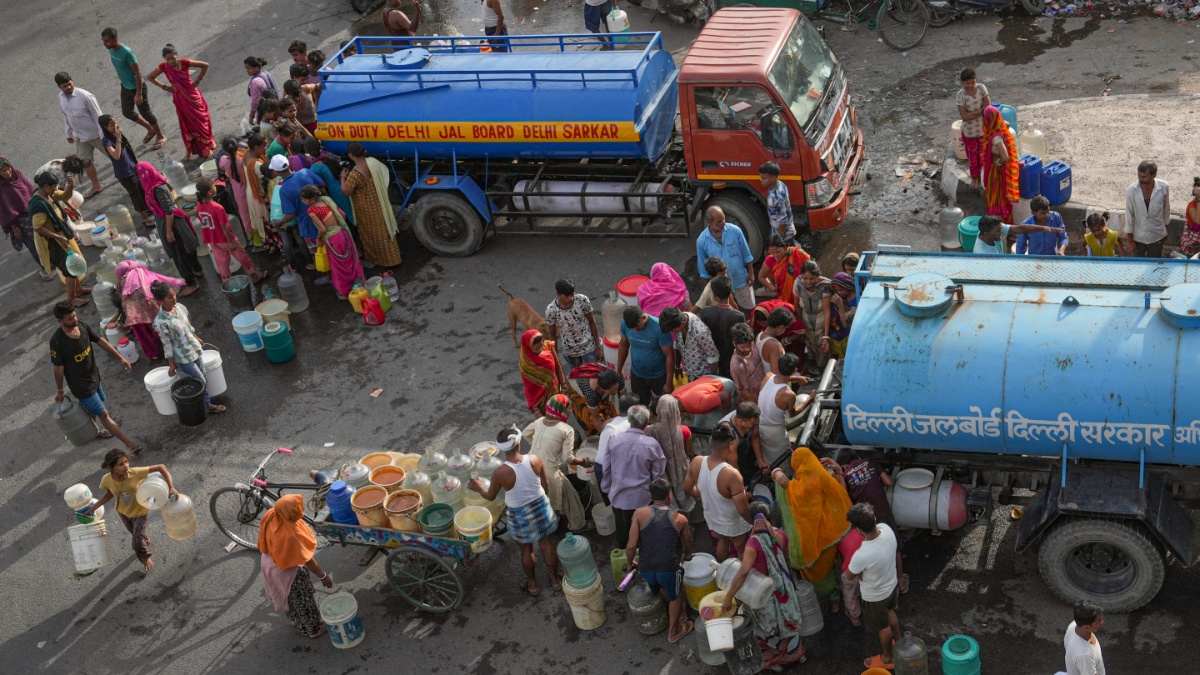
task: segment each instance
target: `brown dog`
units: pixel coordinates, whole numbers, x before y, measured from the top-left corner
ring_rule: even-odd
[[[518,320],[526,330],[533,329],[542,332],[545,336],[547,332],[547,322],[541,315],[536,312],[528,302],[514,296],[498,283],[498,287],[510,298],[507,308],[508,317],[513,342],[515,346],[520,347],[516,333],[516,327]]]

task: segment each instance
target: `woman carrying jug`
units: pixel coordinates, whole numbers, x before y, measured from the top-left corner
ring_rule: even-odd
[[[111,500],[116,500],[116,510],[122,523],[132,536],[132,547],[138,559],[143,565],[146,572],[152,571],[154,564],[151,557],[150,540],[146,532],[148,509],[137,502],[136,497],[137,489],[150,473],[160,473],[167,484],[170,498],[176,498],[178,494],[169,471],[163,464],[134,468],[130,466],[130,451],[123,448],[115,448],[108,451],[101,466],[110,472],[100,481],[100,487],[106,493],[81,515],[89,516]]]
[[[317,542],[315,533],[304,520],[304,498],[298,494],[284,495],[261,519],[258,541],[262,576],[266,595],[277,611],[285,612],[291,623],[304,635],[311,638],[321,637],[326,631],[316,602],[312,574],[326,588],[332,587],[333,579],[314,558]]]

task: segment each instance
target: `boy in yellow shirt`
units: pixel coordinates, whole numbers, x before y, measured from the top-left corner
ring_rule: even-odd
[[[106,494],[82,515],[89,516],[106,503],[115,499],[117,513],[126,529],[131,533],[133,550],[147,572],[153,569],[154,565],[151,559],[150,542],[146,532],[148,510],[136,501],[136,493],[138,488],[151,472],[161,473],[167,484],[170,496],[174,498],[178,495],[169,472],[165,466],[161,464],[145,467],[130,468],[129,451],[123,448],[115,448],[108,451],[101,466],[110,472],[101,479],[100,487]]]

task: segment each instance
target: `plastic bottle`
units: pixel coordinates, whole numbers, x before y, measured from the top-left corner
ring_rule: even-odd
[[[197,521],[193,503],[187,495],[179,494],[174,498],[169,500],[161,509],[168,536],[177,541],[185,541],[194,536],[197,530]]]
[[[462,482],[466,482],[475,470],[476,462],[467,452],[459,451],[453,454],[448,458],[446,469],[448,474],[457,478]]]
[[[417,465],[420,470],[432,477],[445,469],[447,465],[447,459],[444,454],[440,453],[431,446],[426,446],[424,453]]]
[[[904,636],[897,641],[894,647],[894,662],[896,675],[929,675],[926,644],[919,638],[914,636],[909,632],[905,632]]]
[[[463,486],[460,480],[441,471],[432,483],[431,488],[434,502],[450,504],[456,512],[462,509],[464,505]]]
[[[278,283],[279,292],[282,298],[288,302],[288,310],[292,313],[302,312],[309,307],[309,301],[302,277],[286,267]]]
[[[566,579],[574,588],[585,589],[595,582],[598,572],[588,538],[569,532],[558,545],[557,551]]]
[[[164,165],[163,174],[168,182],[178,193],[182,188],[191,183],[188,173],[183,164],[176,160],[170,160]]]
[[[332,483],[326,497],[326,502],[330,509],[330,514],[334,523],[340,524],[357,525],[358,520],[351,505],[351,499],[355,490],[344,481],[339,480]]]

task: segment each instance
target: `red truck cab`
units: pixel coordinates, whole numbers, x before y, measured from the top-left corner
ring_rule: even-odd
[[[760,185],[758,169],[764,162],[775,161],[781,168],[780,179],[787,185],[797,224],[815,230],[834,228],[846,219],[852,196],[856,195],[866,174],[864,142],[849,95],[845,73],[818,30],[795,9],[731,8],[715,12],[684,59],[679,76],[681,119],[689,178],[696,183],[711,185],[715,200],[745,205],[740,218],[753,220],[757,228],[741,222],[754,251],[754,228],[766,233],[765,191]]]

